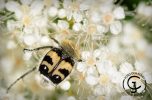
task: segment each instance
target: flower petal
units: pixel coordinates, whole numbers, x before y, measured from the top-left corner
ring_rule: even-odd
[[[97,31],[100,33],[106,33],[108,31],[108,27],[106,27],[102,25],[97,25]]]
[[[48,15],[51,17],[55,17],[57,15],[58,11],[59,10],[55,7],[50,7],[48,11]]]
[[[64,9],[60,9],[58,12],[58,14],[59,18],[63,18],[66,17],[66,10]]]
[[[65,30],[63,29],[68,29],[69,27],[69,23],[68,22],[63,20],[59,20],[57,25],[58,25],[59,28]]]
[[[20,4],[14,1],[10,1],[8,2],[7,2],[5,6],[7,10],[14,12],[19,9],[20,9]]]
[[[40,0],[35,0],[31,5],[31,9],[30,14],[34,16],[40,14],[44,6],[44,2]]]
[[[76,31],[80,31],[80,30],[82,26],[80,23],[75,23],[73,26],[73,30]]]
[[[23,39],[24,43],[29,46],[33,45],[36,41],[36,39],[34,35],[30,34],[26,34]]]
[[[101,17],[99,13],[97,12],[93,12],[91,16],[91,20],[96,23],[100,22],[101,18],[99,17]]]
[[[116,19],[124,19],[125,17],[124,9],[122,7],[118,7],[114,9],[113,13]]]
[[[88,84],[94,86],[92,85],[96,85],[98,82],[98,78],[91,75],[88,75],[85,79]]]
[[[120,21],[116,21],[114,22],[110,25],[110,29],[111,33],[116,35],[119,34],[122,30],[122,25]]]
[[[86,64],[79,62],[78,62],[77,66],[77,70],[80,72],[84,72],[85,71],[87,67],[86,68]]]
[[[74,20],[77,22],[78,22],[82,21],[82,17],[83,18],[81,14],[79,13],[74,12],[73,15]]]

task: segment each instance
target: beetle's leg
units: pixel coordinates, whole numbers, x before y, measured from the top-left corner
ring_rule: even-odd
[[[40,47],[33,49],[26,49],[25,47],[24,51],[35,51],[43,49],[51,48],[52,49],[54,47],[50,46],[42,46],[44,47]]]
[[[6,92],[8,93],[9,91],[12,87],[13,86],[21,79],[22,79],[27,75],[34,71],[35,69],[36,71],[36,67],[33,68],[27,72],[22,75],[18,78],[8,87]]]

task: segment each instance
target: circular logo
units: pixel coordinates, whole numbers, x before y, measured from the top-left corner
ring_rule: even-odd
[[[145,93],[146,89],[146,81],[144,77],[141,73],[136,72],[132,72],[132,73],[127,74],[124,79],[123,82],[123,87],[126,92],[130,95],[135,96],[141,96]]]

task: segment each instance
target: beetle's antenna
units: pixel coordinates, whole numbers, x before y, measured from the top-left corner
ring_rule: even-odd
[[[62,45],[54,38],[50,36],[51,39],[60,46]]]
[[[6,92],[8,93],[9,91],[12,87],[13,86],[21,79],[25,78],[24,77],[32,72],[37,68],[35,67],[33,68],[27,72],[23,74],[23,75],[16,79],[16,81],[15,81],[8,87]]]

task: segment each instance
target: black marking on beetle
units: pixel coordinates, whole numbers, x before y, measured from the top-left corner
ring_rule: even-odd
[[[60,72],[65,76],[63,77],[67,77],[69,75],[69,71],[65,69],[59,69],[59,73]]]
[[[59,84],[62,80],[60,76],[58,75],[54,75],[50,77],[50,80],[55,84]]]
[[[46,55],[43,60],[48,62],[49,64],[53,65],[52,58],[50,56]]]
[[[39,69],[40,73],[46,76],[48,74],[48,70],[49,70],[47,66],[42,64],[42,65],[39,66]]]
[[[62,55],[62,50],[59,48],[53,48],[52,51],[56,52],[58,55],[59,56],[61,57]]]
[[[64,59],[65,61],[70,63],[73,68],[74,64],[74,60],[70,57],[68,57]]]

